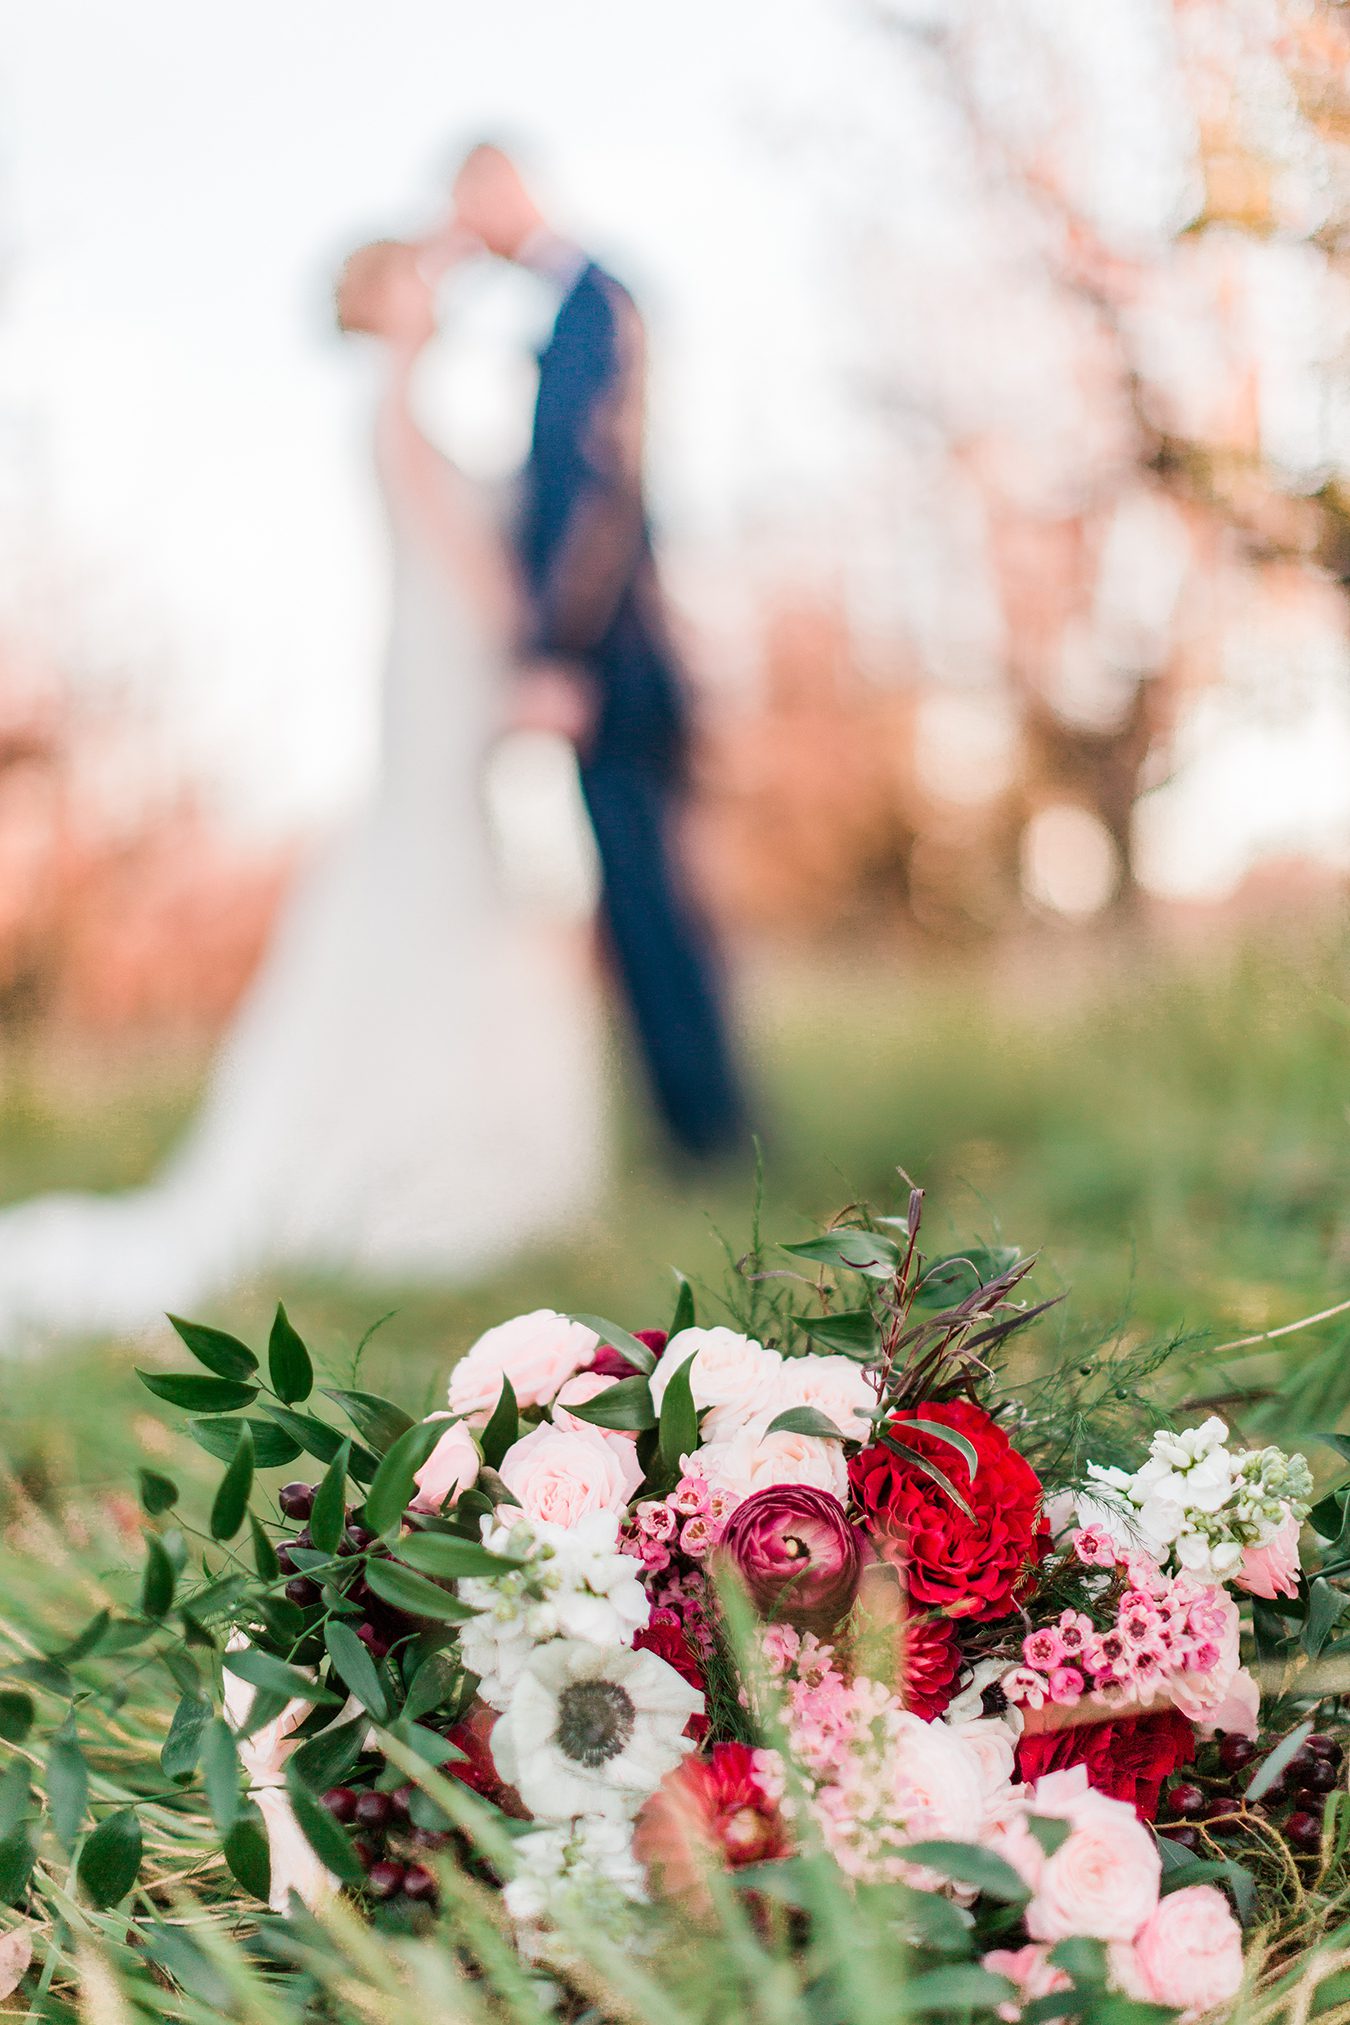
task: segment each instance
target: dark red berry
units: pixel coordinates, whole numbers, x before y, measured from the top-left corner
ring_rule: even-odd
[[[1226,1735],[1219,1745],[1219,1758],[1224,1769],[1231,1772],[1243,1769],[1257,1757],[1257,1747],[1251,1739],[1238,1735]]]
[[[1293,1847],[1303,1853],[1315,1854],[1320,1850],[1322,1834],[1322,1821],[1320,1816],[1306,1811],[1299,1811],[1290,1815],[1285,1825],[1285,1835]]]
[[[1299,1782],[1302,1788],[1320,1795],[1331,1791],[1340,1782],[1338,1768],[1328,1759],[1314,1756],[1306,1767],[1302,1769]]]
[[[416,1902],[432,1902],[437,1894],[437,1882],[433,1873],[420,1864],[411,1864],[405,1871],[402,1883],[402,1891],[407,1898]]]
[[[295,1536],[291,1543],[293,1549],[297,1549],[305,1551],[313,1551],[314,1544],[310,1530],[306,1526]]]
[[[394,1790],[390,1797],[394,1814],[401,1820],[407,1821],[411,1816],[411,1805],[416,1788],[410,1782]]]
[[[298,1570],[290,1550],[291,1542],[279,1543],[276,1549],[277,1562],[280,1570],[288,1575],[294,1575]]]
[[[366,1887],[372,1896],[380,1900],[388,1900],[399,1894],[403,1887],[405,1876],[404,1867],[396,1861],[385,1859],[372,1864],[367,1874]]]
[[[1343,1755],[1342,1745],[1333,1737],[1319,1732],[1310,1735],[1306,1741],[1306,1747],[1315,1757],[1334,1763],[1339,1763]]]
[[[1240,1834],[1242,1825],[1237,1812],[1237,1803],[1227,1796],[1219,1796],[1208,1802],[1205,1812],[1206,1825],[1209,1832],[1217,1837],[1226,1838]]]
[[[365,1551],[375,1543],[377,1536],[370,1529],[359,1523],[351,1523],[345,1529],[341,1551],[353,1553]]]
[[[364,1871],[369,1872],[377,1858],[375,1847],[364,1837],[355,1837],[351,1844],[354,1855]]]
[[[1181,1818],[1198,1818],[1204,1815],[1210,1806],[1206,1796],[1198,1786],[1188,1782],[1172,1785],[1166,1796],[1166,1804],[1169,1814]],[[1227,1812],[1227,1801],[1223,1809]]]
[[[434,1830],[415,1827],[412,1832],[412,1839],[415,1845],[426,1850],[435,1851],[446,1847],[452,1839],[450,1831]]]
[[[383,1830],[387,1825],[393,1812],[390,1796],[382,1792],[370,1790],[357,1795],[354,1808],[354,1818],[361,1827],[371,1830]]]
[[[303,1609],[310,1608],[321,1600],[321,1590],[315,1582],[303,1575],[297,1575],[285,1585],[284,1594],[290,1602]]]
[[[358,1795],[350,1787],[338,1786],[324,1792],[321,1797],[321,1805],[339,1822],[345,1825],[353,1822]]]
[[[356,1635],[365,1646],[373,1658],[380,1659],[388,1653],[389,1643],[379,1635],[372,1624],[367,1622],[358,1627]]]
[[[281,1511],[287,1518],[306,1520],[311,1514],[316,1494],[315,1487],[308,1483],[298,1481],[283,1485],[278,1494],[278,1503]]]
[[[1197,1851],[1201,1846],[1201,1837],[1198,1829],[1190,1822],[1182,1821],[1166,1827],[1167,1839],[1190,1851]]]

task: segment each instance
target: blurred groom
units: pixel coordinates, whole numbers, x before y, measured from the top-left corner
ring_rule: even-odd
[[[581,782],[602,865],[604,912],[619,973],[659,1107],[676,1144],[695,1157],[717,1156],[745,1138],[744,1106],[718,992],[714,955],[703,920],[685,886],[673,833],[689,758],[689,707],[683,677],[664,620],[644,494],[645,343],[641,320],[625,288],[549,227],[514,163],[500,148],[484,144],[472,149],[455,177],[453,226],[498,256],[543,275],[560,295],[560,308],[540,358],[536,407],[516,537],[530,614],[525,653],[525,699],[575,736]]]

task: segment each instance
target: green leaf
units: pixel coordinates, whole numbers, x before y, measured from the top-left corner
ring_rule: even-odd
[[[89,1655],[100,1647],[111,1624],[111,1613],[105,1609],[99,1611],[72,1641],[48,1656],[59,1664],[70,1665]]]
[[[1075,1985],[1104,1985],[1107,1974],[1107,1957],[1104,1943],[1100,1939],[1084,1936],[1072,1936],[1056,1944],[1051,1952],[1050,1961],[1070,1976]]]
[[[325,1628],[325,1642],[333,1667],[344,1684],[370,1716],[380,1723],[388,1723],[391,1712],[388,1694],[378,1668],[370,1653],[351,1627],[340,1620],[329,1620]]]
[[[0,1741],[18,1744],[23,1742],[31,1729],[35,1714],[35,1705],[31,1697],[21,1690],[0,1690]]]
[[[492,1553],[479,1543],[448,1534],[427,1532],[413,1535],[401,1541],[398,1550],[400,1560],[424,1575],[446,1579],[464,1577],[491,1577],[519,1567],[520,1563],[511,1557]]]
[[[947,1493],[962,1512],[973,1521],[975,1516],[971,1506],[949,1477],[933,1462],[889,1433],[883,1432],[880,1437],[881,1441],[922,1473],[927,1475]]]
[[[304,1741],[293,1753],[297,1774],[310,1789],[321,1793],[331,1787],[343,1783],[361,1756],[365,1735],[369,1728],[369,1715],[363,1714],[344,1723],[332,1725]]]
[[[995,1853],[972,1844],[943,1840],[926,1840],[904,1846],[895,1853],[937,1871],[957,1882],[969,1885],[989,1897],[1011,1904],[1024,1904],[1031,1893],[1014,1868]]]
[[[302,1453],[301,1445],[268,1419],[191,1419],[186,1430],[196,1444],[218,1460],[228,1463],[232,1460],[238,1446],[241,1427],[247,1426],[253,1439],[256,1468],[263,1469],[288,1466]]]
[[[254,1564],[260,1578],[265,1582],[275,1581],[281,1572],[275,1548],[265,1529],[254,1514],[249,1513],[249,1522]]]
[[[1203,1860],[1181,1846],[1160,1835],[1159,1844],[1164,1846],[1164,1872],[1160,1888],[1162,1894],[1210,1880],[1221,1880],[1228,1884],[1233,1893],[1239,1917],[1244,1925],[1250,1924],[1256,1909],[1255,1879],[1250,1871],[1233,1859]]]
[[[1309,1590],[1307,1615],[1300,1640],[1301,1650],[1311,1658],[1316,1658],[1322,1651],[1331,1633],[1344,1613],[1350,1598],[1333,1588],[1329,1582],[1319,1576],[1312,1581]]]
[[[1053,1856],[1070,1834],[1069,1824],[1062,1818],[1033,1816],[1025,1817],[1026,1826],[1047,1858]]]
[[[35,1863],[36,1853],[30,1829],[24,1824],[17,1827],[0,1840],[0,1903],[14,1905],[20,1902],[24,1895]]]
[[[973,1963],[943,1965],[906,1980],[901,1993],[901,2007],[906,2012],[965,2010],[977,2009],[992,2012],[1001,2004],[1016,2000],[1018,1993],[1008,1979],[990,1972]]]
[[[465,1622],[477,1613],[428,1579],[395,1561],[372,1559],[367,1564],[366,1579],[369,1586],[382,1600],[415,1617],[438,1622]]]
[[[676,1270],[675,1275],[678,1285],[676,1304],[667,1332],[668,1340],[696,1324],[695,1300],[691,1284],[684,1274]]]
[[[338,1430],[310,1415],[297,1413],[264,1400],[263,1409],[277,1425],[293,1438],[300,1448],[325,1464],[331,1463],[346,1438]],[[362,1445],[353,1444],[348,1468],[350,1476],[363,1483],[369,1483],[376,1474],[380,1460]]]
[[[415,1475],[445,1433],[444,1424],[438,1421],[423,1421],[412,1426],[395,1441],[379,1465],[365,1501],[364,1522],[376,1535],[387,1536],[397,1530],[415,1492]],[[493,1416],[494,1422],[501,1409],[500,1402]]]
[[[137,1369],[137,1376],[152,1394],[174,1406],[198,1414],[210,1414],[230,1412],[249,1405],[257,1395],[257,1387],[234,1379],[200,1377],[192,1374],[156,1373]]]
[[[347,1476],[351,1442],[344,1440],[327,1469],[316,1493],[308,1525],[316,1550],[330,1554],[336,1553],[345,1528]]]
[[[659,1420],[659,1445],[662,1458],[671,1471],[678,1473],[683,1455],[692,1452],[698,1445],[699,1425],[691,1387],[692,1356],[677,1366],[664,1390]]]
[[[424,1660],[411,1679],[405,1698],[403,1713],[406,1720],[412,1722],[450,1703],[457,1690],[461,1677],[458,1669],[446,1653],[435,1650]]]
[[[142,1831],[134,1809],[126,1808],[109,1815],[91,1833],[81,1848],[78,1863],[78,1883],[96,1907],[106,1909],[118,1903],[134,1886],[142,1858]]]
[[[27,1817],[32,1800],[28,1761],[20,1757],[15,1757],[0,1780],[0,1837],[7,1836]]]
[[[204,1787],[212,1818],[218,1832],[223,1837],[229,1833],[238,1818],[241,1804],[240,1781],[240,1764],[235,1740],[226,1721],[218,1716],[207,1723],[201,1738],[200,1755]]]
[[[196,1694],[184,1694],[177,1705],[166,1737],[160,1752],[160,1766],[166,1777],[175,1781],[192,1776],[199,1760],[204,1733],[212,1714],[210,1705]]]
[[[290,1322],[283,1304],[279,1301],[269,1336],[268,1363],[272,1387],[278,1398],[288,1405],[304,1401],[313,1389],[314,1375],[311,1358],[303,1341]]]
[[[649,1379],[637,1376],[617,1381],[591,1400],[565,1409],[579,1419],[603,1428],[640,1432],[657,1425],[657,1416],[652,1402]]]
[[[496,1405],[480,1437],[480,1445],[485,1462],[495,1470],[519,1436],[519,1416],[516,1395],[509,1377],[503,1375],[501,1387]]]
[[[412,1417],[394,1403],[371,1393],[324,1387],[324,1395],[340,1406],[377,1455],[383,1455],[393,1443],[414,1424]]]
[[[941,1423],[921,1418],[915,1418],[904,1421],[903,1425],[946,1443],[957,1450],[966,1462],[971,1483],[975,1481],[978,1470],[978,1453],[967,1437]]]
[[[767,1428],[766,1433],[796,1433],[826,1439],[846,1440],[850,1438],[827,1416],[814,1408],[800,1406],[787,1409],[776,1417]]]
[[[84,1819],[88,1799],[89,1779],[87,1767],[73,1728],[66,1723],[53,1739],[46,1761],[46,1789],[50,1822],[58,1840],[68,1848],[74,1843]]]
[[[597,1333],[603,1343],[616,1350],[632,1363],[638,1373],[649,1376],[655,1367],[656,1359],[650,1348],[629,1332],[604,1318],[588,1314],[576,1313],[568,1318]]]
[[[895,1242],[877,1233],[847,1228],[823,1234],[812,1239],[779,1247],[787,1254],[823,1266],[860,1272],[868,1277],[886,1280],[893,1278],[899,1266],[900,1252]]]
[[[246,1893],[264,1903],[268,1902],[271,1886],[270,1849],[266,1833],[257,1810],[250,1805],[223,1838],[222,1847],[227,1866],[235,1880]]]
[[[232,1335],[209,1326],[193,1323],[169,1314],[168,1320],[187,1348],[201,1364],[221,1378],[229,1380],[248,1380],[258,1369],[257,1359],[241,1341]]]
[[[219,1541],[229,1541],[239,1532],[246,1516],[254,1475],[254,1450],[252,1436],[246,1423],[240,1423],[240,1440],[233,1458],[227,1466],[215,1496],[210,1516],[210,1530],[213,1538]]]
[[[964,1252],[934,1261],[925,1271],[912,1303],[917,1309],[940,1310],[957,1305],[980,1287],[1000,1277],[1018,1263],[1021,1254],[1016,1247],[973,1247]]]
[[[141,1467],[138,1472],[140,1501],[143,1509],[149,1516],[157,1516],[175,1505],[180,1495],[177,1484],[169,1477]]]
[[[847,1355],[857,1360],[864,1360],[877,1349],[877,1322],[871,1310],[863,1308],[815,1318],[800,1318],[800,1327],[813,1343],[830,1352]]]
[[[308,1675],[277,1657],[251,1645],[226,1653],[223,1658],[224,1668],[260,1690],[290,1699],[298,1699],[316,1704],[331,1704],[335,1698]]]
[[[1315,1727],[1313,1719],[1307,1719],[1286,1735],[1260,1763],[1246,1788],[1246,1799],[1255,1802],[1266,1794],[1295,1756]]]
[[[351,1842],[343,1829],[309,1791],[295,1771],[295,1763],[293,1758],[287,1766],[287,1788],[296,1819],[306,1839],[322,1863],[344,1883],[355,1886],[363,1882],[364,1872]]]

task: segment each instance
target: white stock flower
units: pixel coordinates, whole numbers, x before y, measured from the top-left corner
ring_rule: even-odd
[[[493,1754],[501,1776],[515,1787],[536,1819],[566,1821],[580,1815],[624,1818],[632,1815],[691,1747],[683,1732],[689,1718],[703,1710],[703,1696],[653,1652],[599,1648],[583,1641],[559,1639],[535,1649],[515,1683],[507,1708],[493,1730]]]
[[[541,1826],[516,1839],[512,1848],[517,1870],[502,1892],[506,1907],[518,1930],[517,1939],[527,1959],[567,1965],[568,1953],[549,1938],[549,1930],[559,1923],[580,1923],[593,1927],[598,1918],[610,1930],[620,1929],[625,1907],[646,1901],[645,1871],[633,1853],[630,1823],[596,1817],[582,1817],[564,1826]]]

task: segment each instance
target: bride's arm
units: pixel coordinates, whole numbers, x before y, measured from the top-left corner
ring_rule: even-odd
[[[520,632],[522,601],[508,547],[453,462],[431,444],[417,422],[410,397],[410,384],[418,350],[395,354],[377,422],[376,443],[378,464],[395,511],[407,520],[448,574],[460,581],[488,627],[503,640],[516,641]]]

